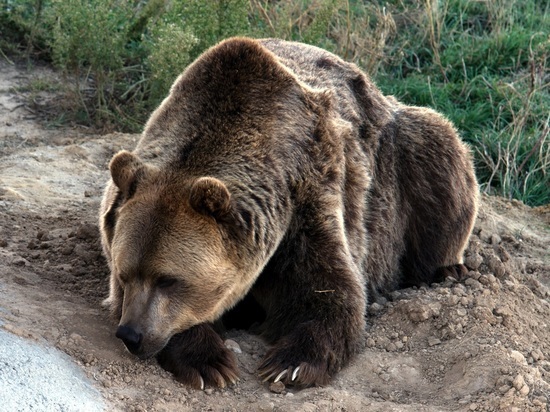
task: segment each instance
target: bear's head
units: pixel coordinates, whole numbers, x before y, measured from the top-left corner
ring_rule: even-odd
[[[111,269],[111,292],[108,302],[120,318],[117,336],[122,339],[131,352],[143,358],[153,356],[165,346],[173,335],[201,323],[214,321],[244,296],[256,278],[259,268],[252,261],[248,265],[232,229],[235,225],[232,197],[225,183],[213,177],[181,177],[177,173],[163,171],[147,164],[134,154],[123,150],[111,160],[110,169],[116,195],[111,198],[111,204],[105,208],[102,227],[106,239]]]

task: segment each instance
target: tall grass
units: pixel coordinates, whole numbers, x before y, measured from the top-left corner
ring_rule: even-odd
[[[483,191],[521,200],[533,205],[550,203],[550,147],[549,124],[550,101],[548,59],[550,48],[550,7],[548,1],[532,0],[300,0],[130,0],[0,0],[0,49],[10,53],[16,50],[52,59],[72,80],[73,106],[92,124],[138,130],[146,116],[165,94],[176,76],[206,48],[229,36],[277,37],[310,43],[327,49],[359,65],[371,75],[384,92],[410,104],[430,106],[443,113],[455,123],[474,151],[478,175]]]

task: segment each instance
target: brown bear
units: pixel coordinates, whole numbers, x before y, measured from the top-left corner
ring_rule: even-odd
[[[169,95],[152,115],[135,150],[116,153],[110,164],[111,177],[101,205],[100,220],[103,246],[111,270],[109,304],[119,323],[116,334],[131,352],[141,358],[156,356],[161,365],[182,381],[200,389],[209,384],[222,387],[238,379],[235,356],[225,347],[214,324],[242,302],[252,302],[262,309],[263,320],[256,330],[272,345],[258,368],[262,379],[303,386],[324,385],[361,349],[365,334],[365,311],[367,298],[402,286],[430,283],[450,274],[461,275],[463,254],[477,213],[478,190],[469,149],[462,143],[451,123],[431,109],[407,106],[381,94],[368,77],[354,65],[316,47],[273,39],[231,38],[209,49],[184,71],[172,87]],[[236,318],[257,312],[256,308],[244,307]]]

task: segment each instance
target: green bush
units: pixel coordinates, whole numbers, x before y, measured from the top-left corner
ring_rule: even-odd
[[[443,113],[455,123],[475,154],[478,177],[485,192],[521,199],[531,205],[550,203],[550,146],[548,109],[550,105],[548,58],[550,47],[550,4],[537,0],[376,0],[368,2],[361,0],[132,0],[0,0],[0,50],[13,51],[23,48],[27,54],[39,52],[41,57],[49,57],[72,78],[80,112],[92,123],[134,130],[140,129],[148,114],[166,94],[171,84],[187,65],[208,47],[229,36],[277,37],[309,43],[332,51],[364,68],[386,94],[393,94],[405,103],[430,106]]]
[[[165,97],[172,84],[177,77],[192,60],[191,55],[192,50],[196,47],[199,41],[193,33],[173,23],[161,23],[156,26],[152,33],[149,45],[150,52],[147,58],[147,63],[151,73],[150,85],[151,89],[151,98],[155,100],[159,100]]]
[[[151,20],[146,30],[147,46],[149,53],[147,60],[148,67],[151,74],[151,97],[156,103],[166,95],[172,83],[188,64],[198,57],[204,50],[225,38],[249,33],[248,13],[248,0],[219,0],[213,1],[191,0],[166,2],[162,14]]]
[[[95,98],[94,112],[97,117],[95,121],[101,121],[110,116],[109,101],[113,92],[116,77],[118,72],[123,68],[125,60],[128,28],[132,10],[128,6],[128,2],[121,0],[52,0],[48,16],[52,24],[51,42],[52,54],[55,64],[66,72],[75,75],[75,93],[81,97],[82,80],[87,81],[91,80],[95,82],[94,92]],[[84,109],[88,111],[86,100],[81,99]]]

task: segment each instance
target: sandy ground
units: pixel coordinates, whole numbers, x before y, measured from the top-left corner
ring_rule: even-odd
[[[138,136],[122,134],[95,135],[72,129],[47,129],[29,105],[29,97],[39,104],[47,104],[48,94],[33,92],[32,97],[20,87],[36,77],[53,75],[43,70],[30,73],[0,61],[0,329],[41,346],[52,346],[66,353],[100,393],[105,410],[156,411],[545,411],[550,409],[550,207],[532,209],[518,202],[484,196],[481,212],[465,259],[471,270],[465,282],[451,280],[429,287],[401,290],[369,304],[366,349],[326,387],[300,390],[261,384],[255,370],[267,347],[259,338],[244,331],[230,331],[225,338],[233,341],[241,372],[241,379],[234,387],[196,391],[181,385],[152,361],[140,361],[128,354],[114,336],[115,326],[99,303],[106,296],[108,271],[100,249],[96,217],[109,159],[120,148],[132,149]]]

